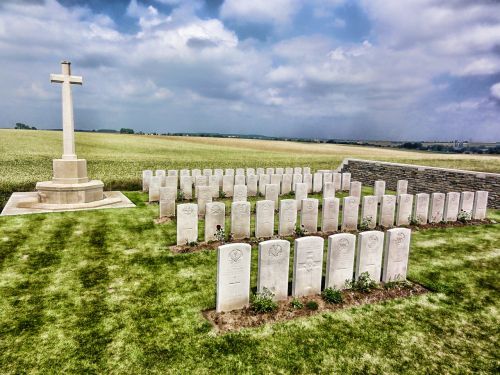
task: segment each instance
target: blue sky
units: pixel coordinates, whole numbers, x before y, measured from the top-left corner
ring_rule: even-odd
[[[84,85],[73,89],[76,127],[82,129],[131,127],[136,130],[166,132],[215,132],[297,137],[400,140],[439,140],[470,139],[476,141],[500,141],[500,2],[491,0],[251,0],[121,0],[113,1],[83,0],[2,0],[0,4],[0,126],[11,126],[17,121],[43,128],[60,128],[60,87],[49,82],[49,74],[60,72],[60,60],[71,60],[74,75],[83,75]]]

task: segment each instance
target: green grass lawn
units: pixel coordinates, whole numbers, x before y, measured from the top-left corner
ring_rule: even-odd
[[[168,248],[175,243],[175,223],[153,224],[158,214],[158,205],[145,205],[145,193],[126,193],[139,207],[132,209],[117,209],[7,217],[0,217],[0,373],[122,373],[131,374],[154,373],[345,373],[391,374],[408,373],[495,373],[499,367],[499,311],[500,228],[497,224],[417,231],[413,233],[408,278],[422,284],[433,292],[426,295],[359,307],[217,336],[201,314],[201,310],[215,308],[216,250],[174,255]],[[252,257],[252,287],[256,286],[257,253],[254,247]],[[489,211],[489,217],[500,221],[500,211]]]
[[[87,159],[89,176],[104,181],[106,190],[136,190],[140,188],[141,170],[146,169],[220,168],[309,166],[313,169],[336,169],[344,158],[349,157],[466,169],[489,172],[500,172],[500,156],[489,155],[442,154],[360,146],[324,144],[311,144],[292,142],[213,138],[147,136],[93,133],[76,133],[76,150],[79,157]],[[33,191],[37,181],[49,180],[52,175],[52,159],[61,157],[62,149],[62,132],[15,130],[2,129],[0,133],[0,209],[4,206],[11,193],[15,191]]]

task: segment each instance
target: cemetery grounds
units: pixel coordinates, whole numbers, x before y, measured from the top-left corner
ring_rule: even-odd
[[[77,152],[89,162],[89,176],[104,180],[107,190],[121,189],[138,207],[133,209],[116,209],[5,217],[0,217],[0,373],[7,373],[333,373],[495,373],[500,367],[499,339],[500,227],[496,224],[426,229],[412,232],[408,278],[430,290],[427,294],[377,303],[221,334],[203,317],[202,311],[215,308],[216,250],[204,250],[185,253],[172,252],[177,229],[173,220],[157,225],[158,204],[147,205],[147,194],[139,193],[142,169],[157,169],[309,166],[313,169],[335,168],[345,156],[494,172],[500,172],[500,158],[493,156],[435,154],[352,146],[206,138],[181,138],[77,133]],[[50,178],[52,161],[60,147],[61,133],[0,130],[0,204],[12,191],[33,190],[35,182]],[[257,248],[252,249],[252,288],[256,285]],[[500,210],[489,210],[488,218],[500,222]],[[203,221],[199,221],[199,238],[203,238]],[[363,195],[372,193],[371,187],[363,187]],[[225,199],[227,209],[231,200]]]

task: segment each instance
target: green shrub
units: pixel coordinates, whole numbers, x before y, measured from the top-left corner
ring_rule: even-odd
[[[338,304],[343,302],[343,298],[340,290],[330,287],[323,289],[322,296],[323,300],[329,303],[334,304]]]
[[[253,311],[259,313],[265,313],[274,311],[278,309],[278,304],[273,300],[274,294],[268,289],[265,287],[261,293],[252,294],[250,306]]]
[[[304,306],[304,304],[299,300],[295,298],[290,302],[290,306],[295,309],[302,309]]]
[[[317,310],[318,308],[319,307],[317,302],[315,301],[308,301],[306,304],[307,309],[312,310]]]
[[[458,215],[457,218],[457,220],[463,223],[465,223],[469,221],[471,221],[472,217],[471,213],[463,210],[461,210]]]
[[[222,199],[226,197],[226,193],[224,191],[220,190],[219,193],[219,198],[220,198]]]
[[[412,284],[409,281],[405,280],[394,280],[396,281],[391,281],[384,283],[384,288],[387,289],[393,289],[397,288],[400,289],[404,289],[411,288]]]
[[[347,283],[350,288],[356,291],[358,291],[366,293],[370,292],[372,290],[377,288],[377,283],[372,279],[370,277],[368,272],[364,272],[359,275],[358,280],[354,280]]]
[[[305,236],[306,232],[307,232],[304,226],[302,225],[297,224],[294,232],[297,237],[301,237]]]
[[[374,220],[370,217],[366,217],[368,218],[364,218],[359,225],[359,229],[360,231],[364,231],[369,230],[371,225],[373,221]]]

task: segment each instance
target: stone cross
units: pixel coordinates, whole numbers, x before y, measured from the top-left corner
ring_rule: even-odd
[[[61,62],[62,70],[62,74],[51,74],[50,77],[51,82],[62,83],[62,117],[63,139],[63,152],[62,159],[69,160],[76,160],[77,158],[75,150],[74,125],[73,105],[71,89],[71,84],[77,84],[82,85],[82,76],[71,76],[71,63],[67,61]]]

